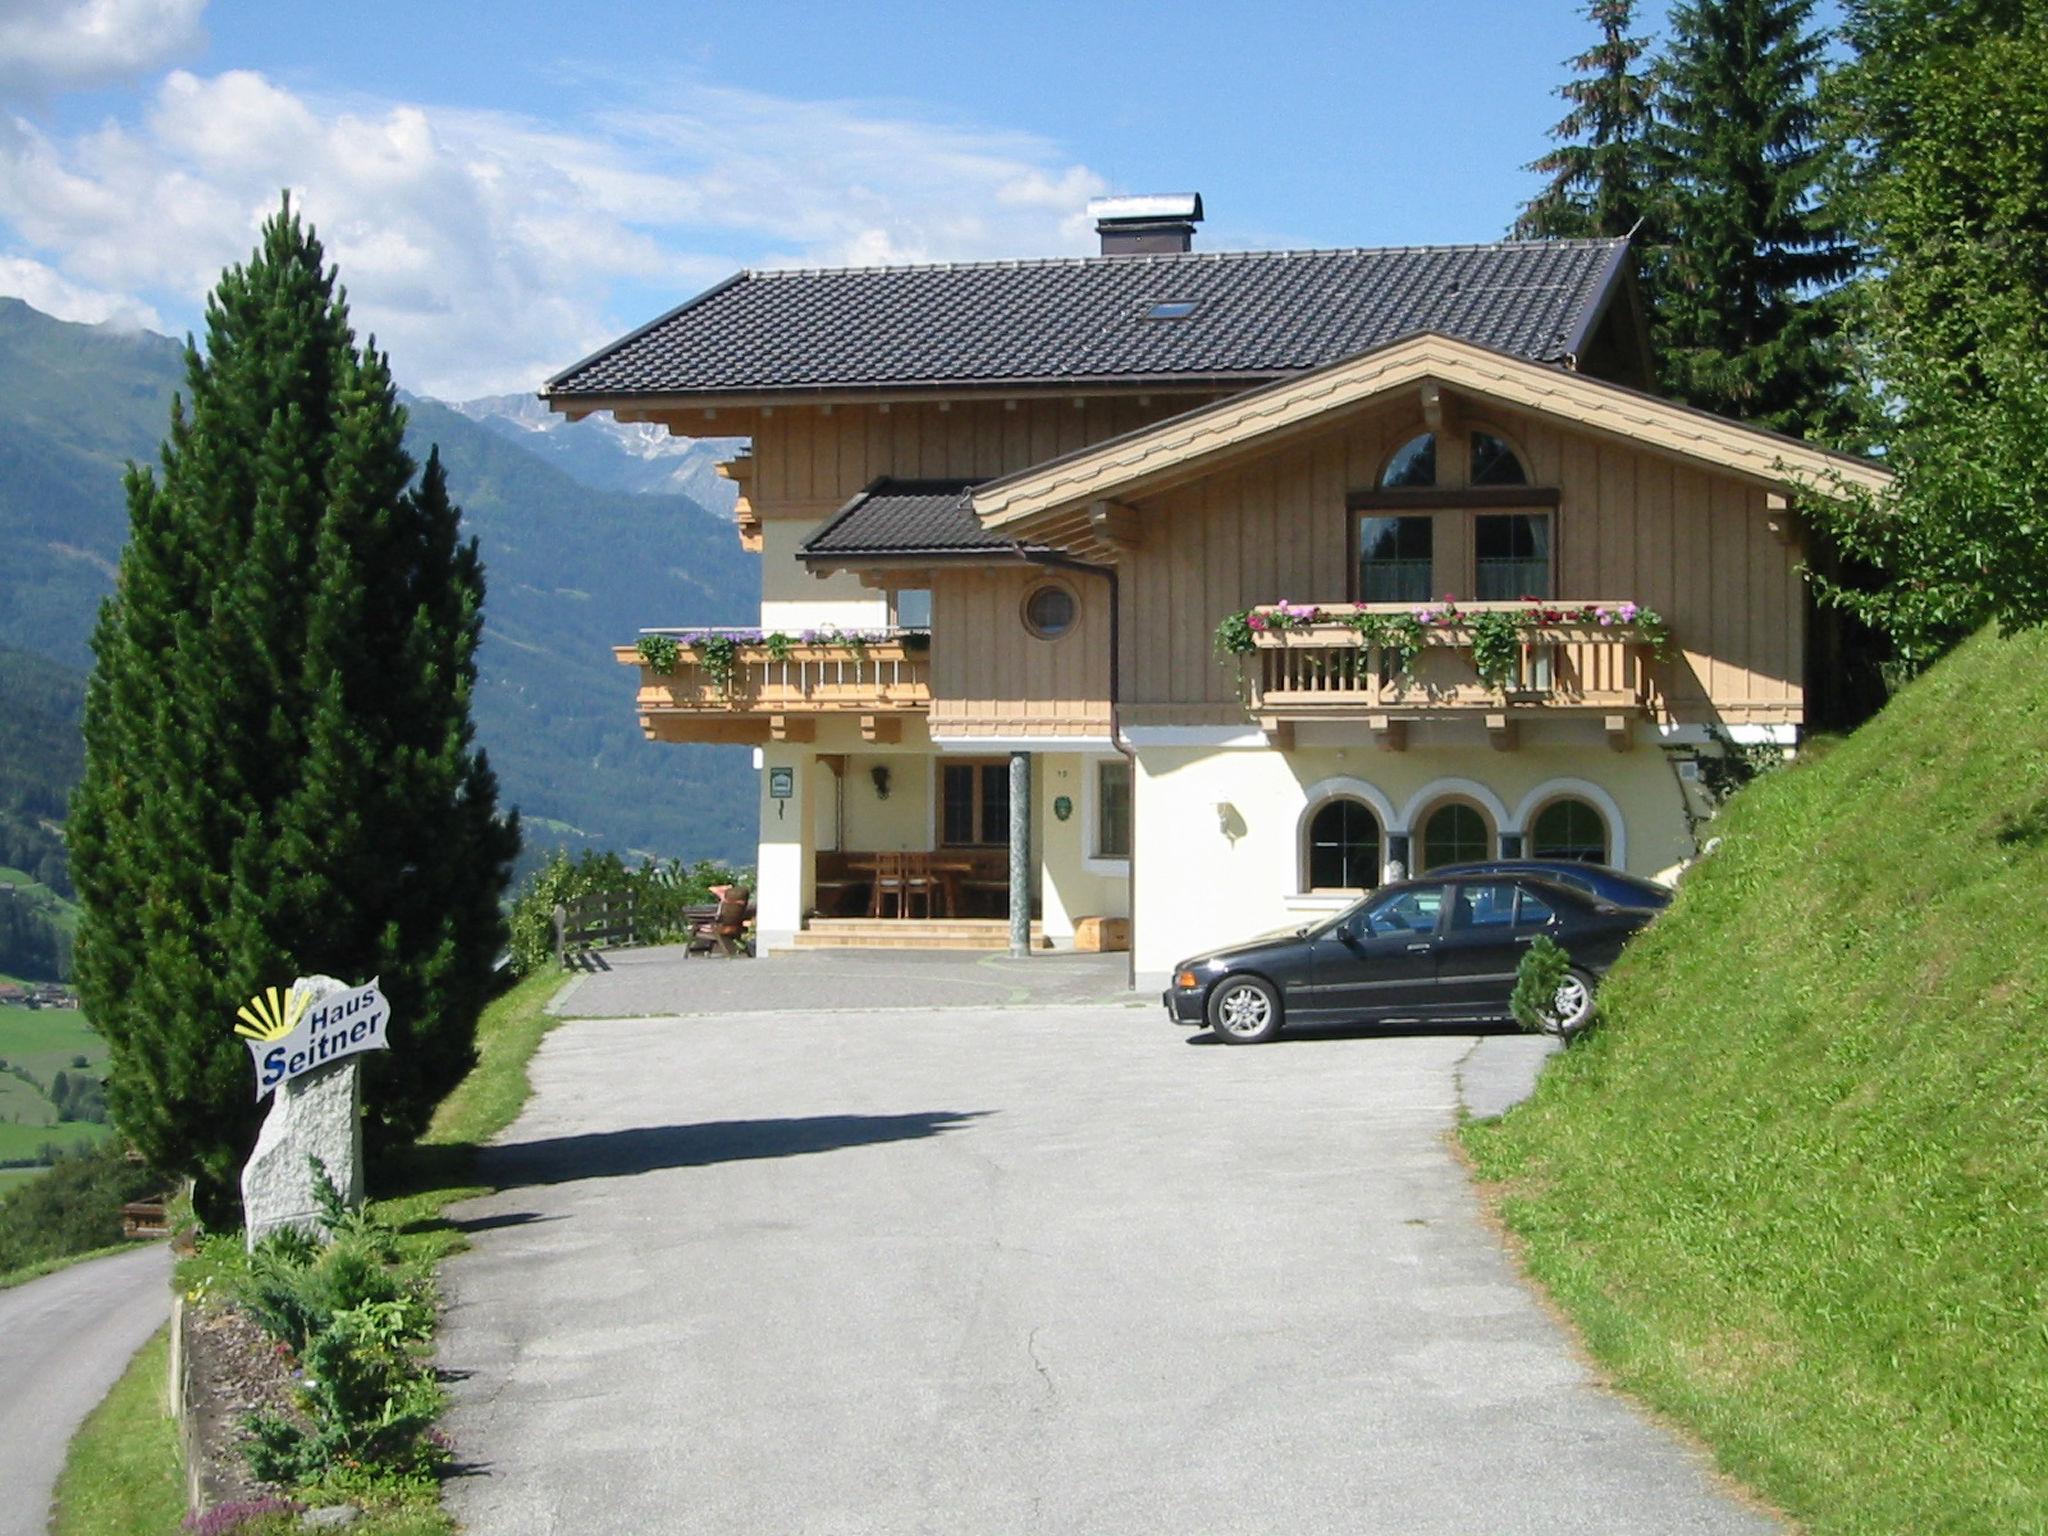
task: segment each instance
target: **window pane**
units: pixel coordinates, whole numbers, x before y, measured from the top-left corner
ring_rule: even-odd
[[[1380,831],[1378,820],[1370,808],[1357,800],[1335,799],[1321,807],[1309,823],[1309,889],[1369,889],[1381,883]]]
[[[895,622],[899,627],[914,628],[929,628],[931,624],[931,592],[927,589],[902,589],[895,593]]]
[[[1440,807],[1426,822],[1423,845],[1423,868],[1425,872],[1447,864],[1476,861],[1490,857],[1489,839],[1485,820],[1476,809],[1461,803]]]
[[[1129,764],[1123,760],[1098,763],[1097,800],[1099,819],[1096,848],[1098,858],[1124,858],[1130,855],[1130,803],[1131,785]]]
[[[949,845],[965,845],[975,842],[974,786],[976,769],[972,765],[948,764],[942,767],[943,796],[942,842]]]
[[[1515,922],[1517,927],[1534,927],[1546,925],[1551,922],[1554,916],[1552,908],[1527,888],[1522,886],[1519,891]]]
[[[1426,433],[1407,441],[1391,458],[1381,480],[1382,488],[1429,487],[1436,484],[1436,442],[1433,434]]]
[[[980,837],[981,843],[1007,845],[1009,841],[1009,768],[1007,763],[982,765],[979,771],[981,780]]]
[[[1039,588],[1029,596],[1026,607],[1026,620],[1030,629],[1042,638],[1055,639],[1064,635],[1074,624],[1077,606],[1074,596],[1063,587],[1048,585]]]
[[[1495,434],[1474,431],[1471,435],[1470,483],[1475,486],[1520,485],[1528,483],[1523,467],[1510,446]]]
[[[1532,835],[1532,857],[1573,860],[1602,864],[1607,863],[1607,839],[1605,821],[1591,805],[1577,799],[1563,799],[1551,803],[1538,815]]]
[[[1462,884],[1452,911],[1452,930],[1503,928],[1512,925],[1516,887],[1510,883]]]
[[[1476,594],[1480,601],[1511,601],[1526,597],[1551,597],[1549,519],[1547,514],[1483,515],[1475,518],[1475,541],[1477,557]]]
[[[1364,516],[1359,520],[1359,602],[1425,602],[1432,596],[1433,519],[1429,517]]]
[[[1363,915],[1364,926],[1374,935],[1409,933],[1433,933],[1436,928],[1443,895],[1442,887],[1425,886],[1408,888],[1394,893],[1368,907]]]

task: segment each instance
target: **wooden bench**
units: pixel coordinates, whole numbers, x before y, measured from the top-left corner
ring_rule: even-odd
[[[123,1239],[150,1239],[170,1235],[166,1202],[160,1198],[130,1202],[121,1207]]]

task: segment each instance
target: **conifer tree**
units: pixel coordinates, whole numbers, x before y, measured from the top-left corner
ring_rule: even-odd
[[[1817,93],[1823,70],[1824,37],[1810,25],[1814,0],[1698,0],[1672,8],[1672,38],[1659,66],[1658,114],[1651,141],[1659,187],[1658,244],[1650,265],[1655,350],[1664,391],[1692,405],[1791,434],[1837,441],[1855,413],[1846,386],[1849,362],[1836,286],[1852,273],[1858,255],[1825,191],[1830,156],[1819,134]]]
[[[236,1007],[261,987],[320,972],[356,984],[378,975],[393,1006],[392,1050],[366,1057],[366,1127],[373,1147],[412,1135],[467,1065],[503,927],[498,907],[517,845],[516,820],[497,817],[495,781],[470,725],[484,579],[474,540],[464,544],[436,455],[417,480],[386,359],[356,346],[343,295],[316,239],[287,204],[264,228],[251,262],[228,270],[208,302],[206,352],[187,342],[186,379],[156,473],[131,467],[127,481],[131,530],[115,595],[102,607],[85,712],[87,762],[67,829],[84,914],[76,953],[81,999],[110,1045],[109,1101],[117,1124],[159,1168],[193,1174],[211,1211],[229,1210],[257,1119],[247,1052],[231,1030]]]
[[[1829,596],[1890,632],[1906,662],[1922,665],[1963,634],[1993,619],[2009,629],[2048,622],[2048,342],[2048,9],[2036,0],[1854,0],[1847,32],[1858,53],[1834,96],[1838,135],[1854,148],[1848,203],[1873,261],[1860,291],[1878,436],[1899,479],[1876,506],[1853,498],[1844,511],[1818,507],[1842,545],[1886,574],[1874,591],[1834,586]]]
[[[1591,0],[1586,11],[1602,35],[1598,44],[1567,62],[1579,75],[1557,89],[1570,108],[1550,133],[1557,147],[1524,168],[1549,178],[1543,190],[1525,206],[1512,231],[1519,238],[1612,238],[1634,234],[1648,210],[1648,139],[1653,93],[1652,74],[1642,62],[1648,39],[1630,35],[1636,0]]]

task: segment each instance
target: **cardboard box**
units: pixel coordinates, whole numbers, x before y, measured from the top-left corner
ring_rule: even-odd
[[[1127,951],[1130,943],[1130,924],[1128,919],[1090,916],[1077,919],[1075,934],[1075,947],[1077,951],[1090,953]]]

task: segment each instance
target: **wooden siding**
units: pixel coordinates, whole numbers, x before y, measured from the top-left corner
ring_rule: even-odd
[[[1031,567],[997,567],[942,572],[934,579],[930,728],[934,738],[965,735],[1013,737],[1105,736],[1109,728],[1107,594],[1103,578]],[[1021,608],[1028,593],[1051,580],[1071,591],[1080,609],[1074,626],[1058,640],[1037,639],[1024,625]]]
[[[748,496],[759,518],[822,518],[878,477],[985,479],[1019,470],[1176,414],[1213,397],[1158,394],[1072,398],[917,403],[776,410],[753,423],[754,473]]]
[[[1519,414],[1471,409],[1460,401],[1454,431],[1488,428],[1508,438],[1522,455],[1532,486],[1560,488],[1561,500],[1553,514],[1552,599],[1632,599],[1663,614],[1671,627],[1676,655],[1658,667],[1663,721],[1743,723],[1800,719],[1805,601],[1793,551],[1775,536],[1764,489],[1677,460]],[[1411,399],[1359,414],[1318,436],[1140,502],[1142,543],[1124,555],[1123,695],[1130,722],[1223,720],[1236,704],[1236,680],[1212,656],[1213,625],[1227,613],[1270,601],[1339,602],[1352,598],[1350,491],[1373,488],[1387,455],[1423,427]],[[1439,511],[1434,592],[1471,599],[1469,512]]]

